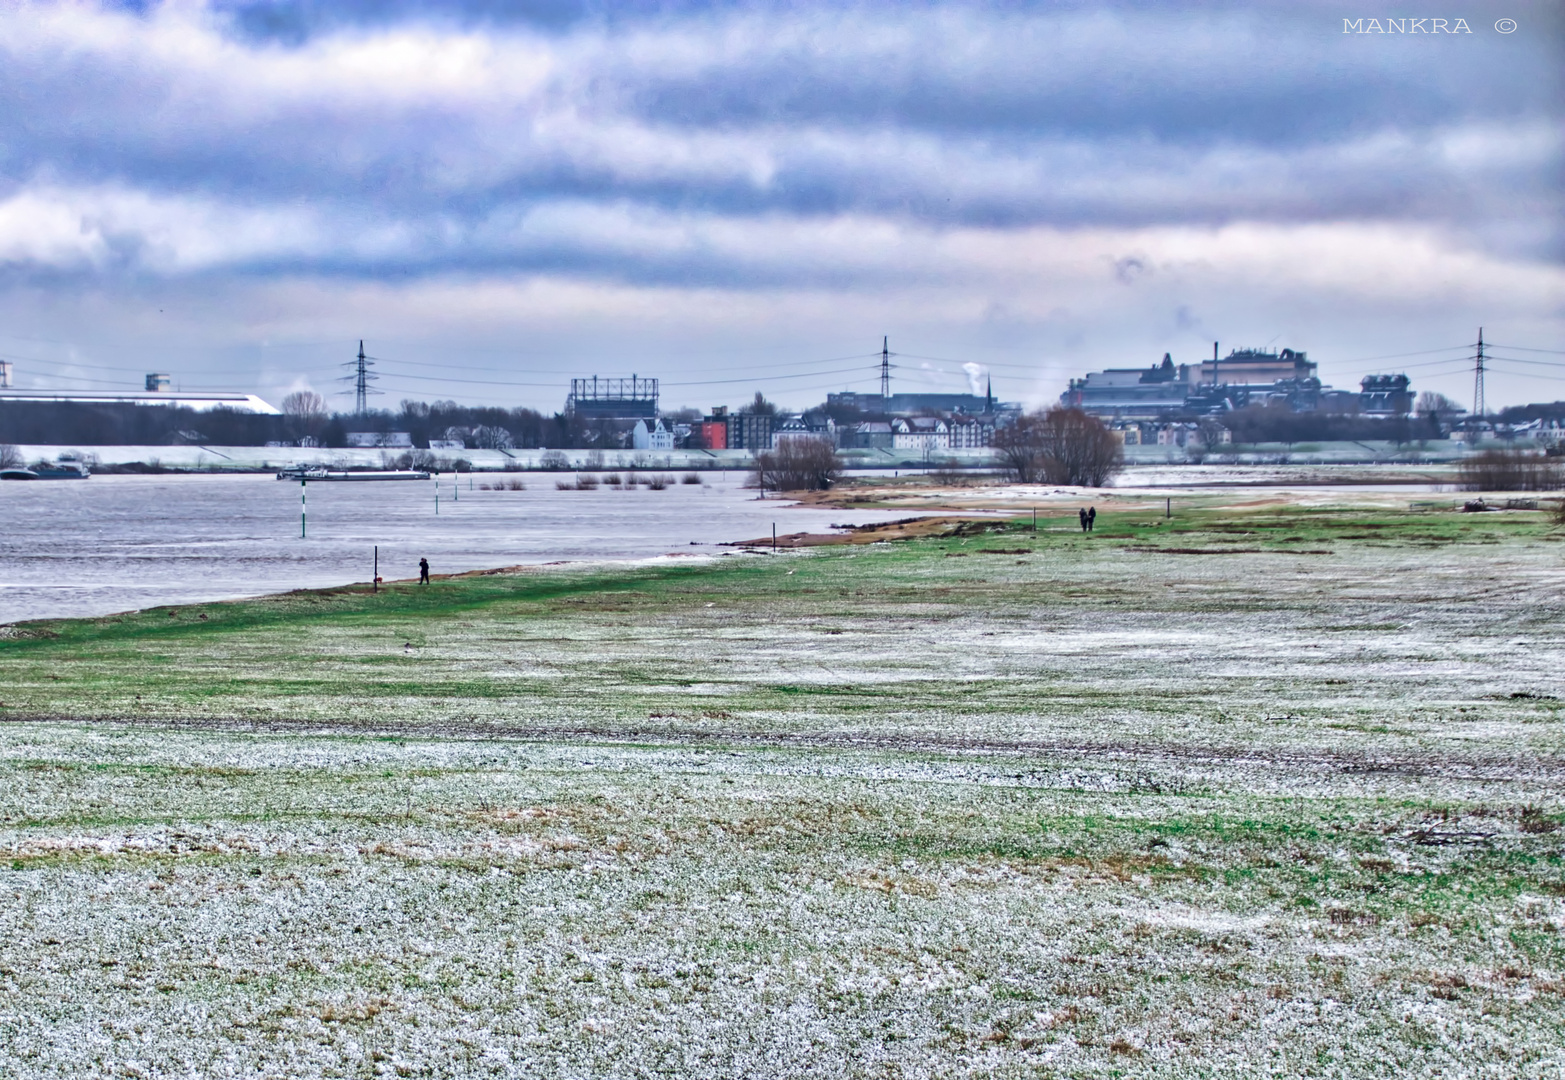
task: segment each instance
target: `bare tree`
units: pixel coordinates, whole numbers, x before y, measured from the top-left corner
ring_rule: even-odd
[[[0,468],[12,468],[22,466],[23,458],[16,446],[8,444],[0,444]]]
[[[761,415],[776,415],[778,411],[776,404],[766,399],[760,391],[756,391],[754,399],[740,408],[739,412],[751,413]]]
[[[1561,487],[1562,475],[1561,460],[1519,450],[1491,450],[1475,454],[1463,460],[1458,467],[1462,489],[1470,491],[1542,491],[1557,490]]]
[[[314,391],[296,391],[286,395],[281,404],[281,411],[287,416],[306,418],[323,417],[327,411],[326,403],[322,395]]]
[[[973,474],[968,471],[957,458],[948,458],[938,464],[933,474],[935,481],[942,486],[963,487],[969,486],[973,481]]]
[[[1043,430],[1043,413],[1033,413],[1020,416],[1011,424],[996,430],[993,440],[1002,467],[1008,479],[1014,482],[1027,484],[1048,482],[1050,474],[1050,462],[1047,455]]]
[[[1218,417],[1204,417],[1198,422],[1197,430],[1201,444],[1207,452],[1213,452],[1223,445],[1226,437],[1231,437],[1227,427]]]
[[[1101,488],[1123,463],[1123,450],[1117,438],[1102,422],[1078,409],[1055,408],[1045,412],[1036,412],[1019,417],[1014,423],[996,433],[995,442],[1004,470],[1013,481],[1024,483],[1051,483]]]
[[[1423,391],[1419,396],[1414,410],[1416,415],[1423,417],[1432,416],[1443,422],[1448,421],[1462,411],[1462,407],[1456,402],[1444,395],[1433,391]]]
[[[497,426],[480,425],[472,430],[471,434],[476,447],[482,449],[507,450],[513,448],[513,439],[511,433],[507,429]]]
[[[751,481],[761,488],[780,491],[823,490],[830,488],[841,478],[843,463],[832,440],[820,437],[792,437],[780,441],[775,448],[756,454]]]

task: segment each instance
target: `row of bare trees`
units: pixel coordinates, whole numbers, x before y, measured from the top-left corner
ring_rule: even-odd
[[[1496,449],[1476,453],[1464,459],[1459,465],[1460,487],[1469,491],[1554,491],[1565,485],[1565,459],[1517,450]]]

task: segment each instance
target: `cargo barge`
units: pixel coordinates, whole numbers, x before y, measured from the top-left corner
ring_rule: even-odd
[[[31,466],[17,466],[0,469],[0,480],[61,480],[90,478],[91,474],[85,465],[76,461],[61,461],[54,463],[40,462]]]

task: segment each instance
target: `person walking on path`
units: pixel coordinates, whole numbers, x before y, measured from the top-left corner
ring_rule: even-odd
[[[1079,515],[1080,525],[1083,532],[1088,531],[1088,520],[1087,511],[1084,509],[1079,509]]]
[[[1089,507],[1086,513],[1086,527],[1089,532],[1093,530],[1095,524],[1096,512],[1095,507]]]
[[[430,582],[429,565],[427,558],[422,558],[419,560],[420,574],[420,584],[426,584]]]

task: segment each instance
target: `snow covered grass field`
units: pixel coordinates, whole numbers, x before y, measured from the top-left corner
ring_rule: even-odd
[[[11,628],[0,651],[0,1076],[1283,1075],[1552,1076],[1565,1067],[1565,678],[1565,536],[1536,513],[1460,514],[1277,506],[1158,517],[1143,509],[1103,516],[1091,537],[1060,521],[908,543],[462,577],[371,593],[357,588]]]

